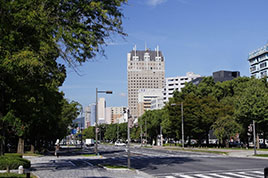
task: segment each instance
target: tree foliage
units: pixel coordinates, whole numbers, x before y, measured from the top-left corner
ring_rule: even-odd
[[[11,132],[21,139],[27,138],[35,142],[36,139],[45,139],[38,145],[45,145],[45,142],[52,141],[57,137],[61,137],[67,133],[67,126],[77,113],[77,103],[67,102],[64,98],[64,94],[60,92],[58,88],[63,84],[66,76],[65,66],[58,63],[58,59],[64,59],[69,65],[73,67],[91,59],[98,53],[104,54],[102,46],[106,44],[112,34],[116,34],[125,35],[122,28],[122,12],[121,5],[127,2],[124,0],[83,0],[79,1],[65,0],[42,0],[30,1],[26,0],[14,1],[9,1],[5,0],[0,2],[0,129],[1,133],[0,144],[0,154],[3,154],[3,147],[4,139],[9,139],[7,133]],[[15,120],[16,124],[12,124]]]

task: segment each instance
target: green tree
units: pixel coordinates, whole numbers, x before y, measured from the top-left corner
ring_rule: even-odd
[[[214,123],[212,127],[214,131],[215,136],[217,137],[220,142],[220,144],[225,144],[226,147],[229,147],[229,139],[232,137],[236,136],[236,134],[240,133],[242,129],[241,125],[239,124],[238,123],[234,118],[229,115],[226,115],[228,116],[218,118]]]
[[[14,115],[14,117],[20,119],[22,128],[33,128],[32,124],[44,122],[36,120],[43,118],[52,118],[56,120],[62,111],[57,111],[53,117],[53,109],[46,113],[41,111],[48,108],[45,101],[50,99],[49,94],[52,94],[52,99],[56,95],[58,86],[61,86],[65,78],[65,67],[56,61],[59,57],[65,60],[69,65],[74,67],[77,63],[81,64],[95,56],[99,52],[103,55],[103,50],[102,46],[105,45],[111,34],[119,34],[124,36],[122,25],[122,12],[121,5],[127,1],[123,0],[111,0],[107,1],[91,0],[80,1],[42,0],[32,1],[22,0],[20,1],[1,1],[0,4],[0,91],[0,129],[2,137],[0,145],[0,154],[3,154],[3,145],[5,136],[8,129],[7,121],[2,120],[4,118],[11,110]],[[60,103],[54,108],[61,108]],[[62,100],[58,99],[55,101],[59,102]],[[25,137],[25,132],[21,138]]]
[[[89,127],[85,129],[82,131],[83,139],[88,139],[86,138],[95,139],[95,127],[93,126],[89,126]]]

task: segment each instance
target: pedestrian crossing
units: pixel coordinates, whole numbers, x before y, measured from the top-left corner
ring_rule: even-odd
[[[169,175],[158,175],[155,177],[162,178],[263,178],[264,176],[264,172],[261,170],[256,170],[234,171],[230,170],[232,171],[213,172],[197,173],[172,173]]]

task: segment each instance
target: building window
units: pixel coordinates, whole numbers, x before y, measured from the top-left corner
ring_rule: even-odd
[[[260,64],[260,68],[263,68],[267,66],[265,61],[264,63],[262,63]]]
[[[259,74],[261,74],[261,78],[265,77],[266,75],[267,77],[267,71],[263,71]]]
[[[256,66],[252,66],[251,68],[250,66],[250,71],[252,72],[256,70]]]

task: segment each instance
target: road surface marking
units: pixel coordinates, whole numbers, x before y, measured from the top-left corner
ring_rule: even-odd
[[[194,177],[186,175],[180,175],[180,177],[187,178],[194,178]]]
[[[237,172],[240,174],[251,176],[258,177],[259,178],[263,178],[263,174],[261,175],[256,175],[256,173],[250,172],[245,173],[247,172]]]
[[[215,177],[224,178],[232,178],[230,177],[221,175],[213,173],[214,174],[208,174],[214,177],[217,176]]]
[[[90,166],[92,166],[94,165],[86,161],[82,161],[84,162]]]
[[[76,166],[72,161],[68,161],[72,166]]]
[[[253,178],[248,176],[242,175],[241,175],[234,173],[229,173],[231,172],[227,173],[223,173],[226,174],[238,177],[247,178]]]
[[[264,173],[265,172],[257,171],[251,171],[254,173],[263,175]]]
[[[177,177],[171,176],[165,176],[165,178],[175,178]]]
[[[195,174],[193,175],[201,178],[214,178],[212,177],[201,174]]]

